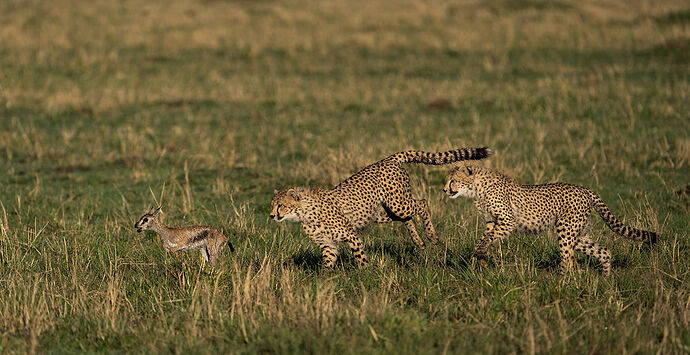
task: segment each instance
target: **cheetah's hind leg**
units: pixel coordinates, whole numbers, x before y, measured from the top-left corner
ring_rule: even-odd
[[[438,236],[431,220],[431,216],[428,203],[425,199],[421,199],[416,201],[416,213],[422,220],[424,224],[425,230],[425,234],[430,243],[434,244],[438,244]]]
[[[405,218],[401,218],[395,215],[390,209],[383,205],[382,205],[374,221],[376,223],[386,223],[396,221],[400,221],[408,232],[414,244],[421,249],[425,249],[425,245],[423,241],[416,230],[416,226],[414,222],[411,217]]]
[[[584,226],[576,226],[576,224],[568,220],[564,221],[560,220],[556,222],[556,233],[558,237],[558,248],[561,259],[560,266],[560,273],[565,274],[573,269],[574,257],[575,246],[577,242],[578,235],[582,232]]]
[[[611,269],[611,253],[607,248],[602,246],[593,240],[591,238],[588,234],[579,237],[575,245],[575,250],[583,253],[592,257],[596,257],[600,262],[602,266],[602,274],[609,277]]]
[[[424,242],[419,235],[417,231],[416,226],[412,218],[410,218],[402,222],[408,231],[412,239],[416,246],[423,250],[425,249],[425,244]]]
[[[393,207],[383,204],[382,208],[385,213],[385,218],[383,213],[379,213],[377,220],[376,218],[377,223],[382,223],[379,221],[386,221],[386,219],[392,221],[401,221],[409,233],[414,244],[419,248],[423,250],[425,249],[425,244],[417,231],[416,226],[413,220],[413,216],[417,213],[417,204],[415,200],[410,199],[403,202],[396,202],[395,207]]]
[[[348,245],[360,268],[366,267],[368,264],[368,260],[364,250],[362,241],[357,234],[351,231],[346,232],[342,232],[341,239],[345,240]]]

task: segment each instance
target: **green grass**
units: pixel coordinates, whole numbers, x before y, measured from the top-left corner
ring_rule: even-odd
[[[528,352],[555,353],[690,352],[690,244],[687,238],[690,207],[690,85],[688,7],[684,1],[608,1],[592,3],[565,1],[426,2],[417,0],[324,2],[306,1],[128,1],[119,2],[9,1],[0,3],[0,222],[0,351],[31,352],[169,351],[402,353]],[[484,225],[469,201],[450,201],[441,194],[446,168],[409,166],[415,197],[429,199],[433,219],[444,243],[419,252],[397,224],[374,226],[362,235],[371,265],[360,271],[345,247],[334,271],[321,270],[318,250],[294,224],[276,224],[267,219],[273,190],[298,185],[328,188],[370,163],[403,149],[445,150],[460,146],[491,146],[497,155],[481,163],[508,173],[524,183],[563,181],[595,188],[616,215],[635,227],[658,231],[662,240],[650,250],[613,235],[596,216],[593,235],[613,252],[613,276],[602,278],[597,261],[579,255],[577,272],[564,278],[557,274],[558,256],[554,233],[536,237],[517,234],[492,249],[493,266],[480,270],[471,259],[471,250]],[[161,197],[168,224],[209,224],[223,229],[237,249],[223,254],[217,270],[202,270],[198,253],[166,255],[156,234],[136,234],[132,223]]]

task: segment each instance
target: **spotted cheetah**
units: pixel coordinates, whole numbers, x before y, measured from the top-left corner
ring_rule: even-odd
[[[366,167],[343,181],[337,186],[329,190],[319,189],[295,188],[275,192],[271,204],[270,218],[278,222],[286,221],[301,222],[303,229],[307,236],[318,244],[322,251],[322,260],[324,267],[332,267],[336,261],[338,252],[335,242],[344,241],[348,243],[360,266],[367,265],[367,259],[363,249],[359,233],[372,223],[384,223],[394,221],[401,221],[407,229],[414,243],[421,248],[425,247],[424,242],[419,236],[412,218],[416,215],[420,216],[425,226],[425,233],[430,242],[436,243],[438,238],[430,218],[429,208],[426,200],[416,200],[412,198],[409,177],[403,165],[409,163],[436,165],[450,164],[456,161],[485,158],[493,154],[490,148],[460,148],[455,150],[433,153],[417,151],[399,152]]]
[[[519,185],[510,178],[502,174],[482,167],[467,166],[457,168],[450,172],[443,190],[452,199],[463,197],[474,199],[474,205],[486,222],[486,229],[483,237],[476,245],[474,253],[482,265],[486,265],[485,256],[492,243],[507,237],[514,231],[533,233],[539,233],[555,226],[558,237],[561,260],[561,273],[573,267],[574,251],[578,251],[597,258],[601,262],[604,275],[609,275],[611,268],[611,252],[591,239],[589,231],[591,223],[589,219],[592,208],[596,211],[611,230],[626,238],[651,244],[657,242],[657,233],[630,228],[617,220],[598,195],[588,188],[564,183],[553,183],[538,185]]]

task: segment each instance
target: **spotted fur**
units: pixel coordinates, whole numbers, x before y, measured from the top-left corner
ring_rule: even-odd
[[[359,233],[372,223],[401,222],[405,225],[414,243],[421,248],[425,247],[424,242],[419,235],[413,220],[413,216],[420,216],[425,226],[425,233],[430,242],[436,243],[438,239],[430,217],[427,200],[416,200],[412,198],[409,176],[402,164],[417,163],[435,165],[449,164],[460,160],[481,159],[491,156],[492,150],[488,148],[461,148],[445,152],[432,153],[417,151],[409,151],[397,153],[364,168],[330,190],[298,188],[276,191],[271,203],[272,209],[270,217],[278,222],[286,220],[300,222],[307,236],[316,242],[323,251],[323,265],[331,268],[337,257],[336,241],[344,241],[348,243],[361,266],[366,265],[366,259]]]
[[[233,246],[223,234],[214,228],[206,226],[170,227],[163,224],[159,219],[161,209],[160,208],[152,209],[141,217],[134,225],[138,233],[148,230],[154,231],[160,236],[164,243],[164,248],[169,252],[183,251],[193,249],[199,249],[204,260],[209,262],[214,266],[219,254],[226,245],[234,252]]]
[[[349,246],[360,267],[366,266],[368,262],[363,248],[363,244],[357,233],[339,208],[335,194],[330,190],[298,188],[292,188],[281,191],[276,191],[272,203],[271,217],[277,221],[292,221],[301,222],[302,228],[307,236],[318,245],[322,252],[322,262],[324,267],[331,268],[335,264],[338,254],[337,242],[346,242]]]
[[[589,217],[593,208],[612,231],[629,239],[654,244],[657,240],[657,233],[630,228],[616,219],[598,195],[588,188],[564,183],[554,183],[538,185],[519,185],[510,178],[500,173],[476,166],[467,166],[454,169],[448,176],[443,190],[450,198],[465,197],[474,199],[474,205],[486,222],[486,229],[483,237],[475,247],[475,256],[485,263],[484,259],[488,249],[494,241],[503,239],[515,231],[538,233],[555,227],[558,237],[562,272],[571,269],[575,250],[597,258],[602,264],[603,274],[609,275],[611,267],[611,252],[593,240],[589,232],[591,223]]]

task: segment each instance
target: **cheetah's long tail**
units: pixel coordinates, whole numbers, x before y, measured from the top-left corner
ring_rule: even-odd
[[[602,219],[611,230],[620,235],[629,239],[647,243],[651,245],[657,242],[658,236],[656,233],[648,231],[633,228],[626,225],[616,218],[603,201],[596,193],[590,192],[592,196],[594,210],[599,214]]]
[[[480,148],[461,148],[444,152],[427,152],[411,150],[398,153],[393,155],[399,163],[416,163],[432,165],[439,165],[450,164],[458,161],[469,160],[475,160],[487,158],[493,154],[493,149],[486,147]]]

